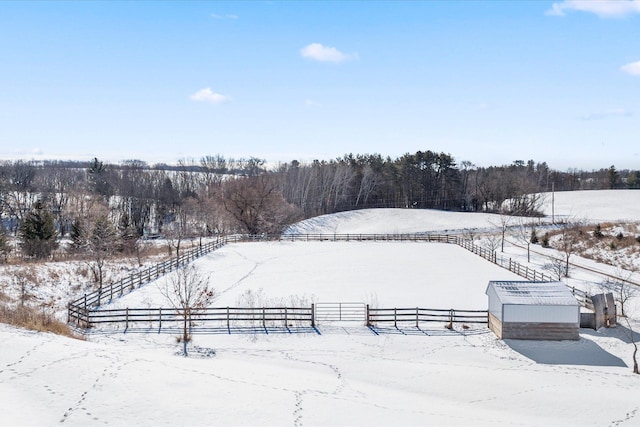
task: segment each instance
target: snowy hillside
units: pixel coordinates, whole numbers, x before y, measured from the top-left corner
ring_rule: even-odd
[[[484,327],[446,329],[439,323],[380,328],[374,332],[360,324],[326,324],[298,333],[258,333],[211,331],[195,335],[190,358],[179,357],[174,331],[138,328],[128,330],[104,328],[91,331],[84,342],[0,326],[0,425],[213,425],[334,426],[422,425],[479,426],[510,425],[529,426],[637,425],[640,420],[639,377],[631,373],[633,347],[627,325],[598,331],[582,330],[579,342],[500,341]],[[518,279],[512,274],[455,245],[408,242],[260,242],[228,245],[194,262],[200,271],[210,276],[218,295],[214,305],[233,305],[249,291],[263,295],[265,300],[346,301],[367,302],[381,307],[486,308],[485,288],[489,279]],[[491,228],[496,216],[432,211],[375,209],[319,217],[297,224],[290,231],[306,233],[402,233]],[[555,214],[614,220],[639,218],[633,192],[556,193]],[[158,289],[164,278],[120,298],[104,308],[164,305]],[[569,284],[588,289],[597,285],[600,275],[577,267]],[[510,239],[503,256],[526,263],[526,252]],[[554,251],[537,246],[530,265],[538,270]],[[612,270],[589,260],[575,260],[603,273]],[[635,320],[640,316],[637,301],[629,306]],[[631,327],[640,331],[640,322],[631,319]]]
[[[320,216],[303,221],[289,228],[286,233],[326,233],[330,234],[387,233],[459,232],[468,229],[495,229],[500,222],[499,215],[491,214],[448,212],[432,210],[398,209],[367,209]],[[570,218],[582,220],[594,223],[598,222],[624,220],[640,222],[640,191],[632,190],[600,190],[594,191],[557,192],[552,197],[551,193],[543,193],[543,212],[550,218],[553,210],[557,219]]]
[[[593,190],[589,191],[556,192],[554,196],[550,193],[545,193],[544,198],[545,202],[543,212],[550,217],[552,213],[552,199],[555,206],[555,214],[561,217],[571,217],[593,223],[596,222],[615,221],[619,220],[636,222],[640,222],[640,191],[636,190]]]

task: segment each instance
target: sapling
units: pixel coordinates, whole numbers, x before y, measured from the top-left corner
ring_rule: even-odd
[[[183,343],[183,355],[188,357],[187,346],[191,338],[189,331],[189,324],[191,320],[191,316],[193,312],[207,307],[214,299],[214,290],[209,287],[209,277],[202,276],[195,266],[191,265],[187,265],[176,272],[160,290],[164,297],[181,318],[182,322],[182,334],[179,338],[179,342]]]

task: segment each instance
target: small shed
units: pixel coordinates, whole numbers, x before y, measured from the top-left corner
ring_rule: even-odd
[[[557,340],[578,340],[580,323],[580,305],[571,292],[562,282],[490,281],[486,291],[488,297],[489,313],[489,327],[500,339]]]

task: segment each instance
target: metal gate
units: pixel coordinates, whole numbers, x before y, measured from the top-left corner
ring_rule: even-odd
[[[364,325],[366,322],[366,303],[351,303],[316,303],[315,306],[314,318],[316,323],[339,322],[359,322]]]

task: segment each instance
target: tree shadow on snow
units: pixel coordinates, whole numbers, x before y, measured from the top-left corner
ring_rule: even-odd
[[[258,327],[206,327],[199,326],[190,328],[190,334],[197,335],[247,335],[294,334],[312,334],[321,335],[320,329],[313,327],[278,327],[274,326]],[[131,334],[160,334],[179,335],[183,332],[181,327],[167,326],[160,329],[156,327],[139,327],[99,329],[90,329],[84,333],[91,335],[109,335],[122,333]]]
[[[631,339],[633,336],[633,340],[637,343],[640,343],[640,333],[632,330],[620,323],[615,326],[610,328],[601,328],[598,330],[582,329],[580,333],[584,335],[587,335],[595,337],[609,337],[616,338],[625,343],[629,344],[632,342]]]
[[[449,329],[443,326],[441,327],[430,327],[426,328],[422,326],[417,327],[415,326],[368,326],[369,330],[376,335],[407,335],[430,336],[465,336],[486,334],[491,331],[487,328],[470,328],[466,329],[462,328],[455,328]]]
[[[503,341],[516,352],[533,361],[540,364],[557,365],[607,366],[614,367],[627,367],[624,361],[618,357],[606,351],[596,343],[588,339],[582,338],[578,341],[547,341],[517,340],[507,339]]]

